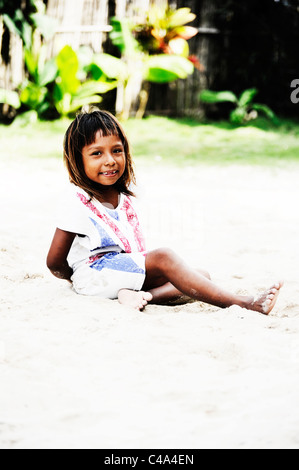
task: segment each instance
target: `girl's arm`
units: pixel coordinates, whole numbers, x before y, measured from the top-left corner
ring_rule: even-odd
[[[47,259],[47,266],[54,276],[63,279],[70,281],[72,276],[73,272],[67,262],[67,258],[72,245],[75,238],[76,234],[56,229],[56,231],[49,251]]]

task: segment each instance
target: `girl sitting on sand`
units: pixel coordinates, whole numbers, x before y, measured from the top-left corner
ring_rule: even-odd
[[[67,130],[64,142],[64,157],[71,183],[70,200],[68,204],[65,200],[64,217],[57,227],[47,260],[47,266],[56,277],[72,282],[75,293],[86,295],[93,295],[111,299],[118,299],[120,303],[141,310],[150,302],[157,304],[166,304],[184,296],[223,308],[235,305],[269,315],[275,304],[282,284],[280,281],[258,297],[235,295],[224,290],[212,282],[208,273],[192,269],[170,249],[163,248],[147,252],[134,205],[134,195],[130,187],[135,181],[132,158],[127,138],[120,124],[112,114],[98,110],[79,114]]]

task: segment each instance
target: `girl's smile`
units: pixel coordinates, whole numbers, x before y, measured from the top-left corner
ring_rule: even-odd
[[[125,171],[126,161],[126,157],[123,144],[119,137],[114,135],[103,137],[100,130],[96,135],[95,142],[82,148],[82,153],[83,165],[86,176],[93,181],[104,186],[110,186],[116,183],[123,175]]]
[[[107,172],[101,173],[101,174],[108,177],[114,177],[117,173],[118,175],[118,171],[116,170],[114,171]]]

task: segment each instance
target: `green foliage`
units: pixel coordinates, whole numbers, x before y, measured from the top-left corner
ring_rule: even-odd
[[[195,20],[196,19],[196,15],[192,13],[191,12],[190,8],[181,8],[177,10],[173,10],[169,9],[166,13],[166,18],[170,29],[180,27]]]
[[[102,80],[107,81],[111,80],[111,86],[117,86],[117,80],[125,80],[127,77],[127,66],[125,62],[111,55],[105,53],[93,55],[91,62],[84,69],[96,80]]]
[[[114,44],[118,46],[125,57],[130,57],[133,61],[132,74],[138,72],[137,62],[142,62],[142,71],[143,79],[150,82],[159,83],[167,83],[179,79],[185,79],[189,75],[193,73],[194,69],[193,64],[184,57],[177,55],[162,54],[153,56],[141,54],[138,48],[138,44],[134,39],[127,19],[123,20],[113,19],[112,24],[117,27],[117,31],[111,32],[111,38]],[[129,66],[125,60],[118,59],[107,54],[102,54],[95,57],[95,65],[110,78],[116,78],[120,80],[127,81],[130,76],[130,71]]]
[[[259,91],[255,88],[244,90],[239,98],[233,93],[229,91],[225,91],[217,92],[209,90],[205,90],[200,93],[199,97],[202,102],[210,104],[225,102],[231,102],[236,106],[230,113],[230,122],[237,125],[242,125],[256,119],[260,113],[264,114],[268,118],[275,121],[276,117],[273,111],[267,105],[252,102]]]
[[[138,52],[139,48],[139,44],[134,38],[132,34],[132,26],[127,18],[119,19],[115,17],[110,19],[113,29],[110,34],[110,38],[114,45],[118,47],[120,51],[123,55],[128,57],[133,56]]]
[[[31,123],[38,117],[42,118],[56,113],[57,116],[66,117],[86,105],[100,103],[102,99],[101,95],[115,88],[118,82],[105,75],[104,70],[107,74],[109,69],[114,63],[113,71],[121,69],[115,67],[115,63],[119,65],[120,60],[106,54],[94,56],[92,51],[86,49],[76,52],[69,46],[65,46],[54,59],[47,60],[47,46],[43,45],[36,53],[33,48],[25,50],[24,56],[28,77],[19,87],[19,93],[0,90],[0,103],[5,103],[16,109],[21,109],[25,114],[18,122],[22,124]],[[102,64],[104,71],[100,69],[99,64]],[[116,73],[110,71],[110,76]]]
[[[56,20],[47,16],[45,13],[45,5],[39,0],[29,0],[25,2],[21,0],[16,0],[12,2],[11,0],[0,0],[0,15],[2,15],[4,23],[10,33],[18,35],[22,40],[25,48],[31,49],[34,31],[38,28],[40,32],[45,39],[50,39],[54,33],[56,25]]]
[[[277,121],[277,117],[273,111],[267,106],[262,104],[253,103],[251,106],[253,110],[254,110],[263,114],[268,118],[275,122]]]
[[[144,52],[151,54],[178,54],[187,58],[189,54],[189,47],[187,41],[198,33],[196,28],[185,25],[195,20],[197,16],[191,12],[190,8],[180,8],[176,10],[167,6],[162,6],[152,5],[147,13],[147,17],[144,23],[136,25],[133,29],[134,34]]]
[[[0,14],[2,15],[5,26],[7,27],[10,33],[14,33],[21,37],[23,42],[26,47],[30,47],[32,38],[32,29],[34,25],[34,21],[31,17],[32,14],[38,12],[36,2],[31,0],[25,4],[21,0],[14,2],[7,0],[0,0]]]
[[[16,34],[20,36],[23,42],[26,47],[30,47],[32,38],[32,27],[29,22],[26,21],[24,16],[21,10],[16,10],[12,17],[6,14],[3,15],[3,19],[4,23],[11,33]]]
[[[164,54],[162,55],[150,56],[145,60],[143,73],[144,79],[150,82],[159,83],[168,83],[174,81],[178,79],[186,79],[189,75],[193,73],[194,69],[193,64],[189,61],[183,57],[172,55],[168,55]]]
[[[217,92],[209,90],[203,90],[200,95],[201,102],[202,101],[206,103],[215,103],[226,102],[228,101],[233,103],[237,103],[237,99],[236,95],[229,91]]]
[[[100,73],[105,73],[107,77],[116,78],[119,82],[117,102],[117,112],[123,120],[129,117],[134,100],[139,96],[140,105],[136,116],[143,117],[149,94],[149,85],[142,86],[144,82],[151,83],[168,83],[180,79],[185,79],[194,72],[194,64],[188,60],[189,50],[187,39],[195,35],[198,31],[193,28],[182,27],[186,23],[192,21],[196,17],[189,8],[185,8],[177,10],[152,6],[148,13],[147,21],[142,25],[132,26],[127,19],[112,18],[111,23],[113,27],[110,37],[114,45],[118,47],[122,55],[122,60],[101,56],[93,65],[93,73],[100,77]],[[159,47],[145,46],[144,38],[147,33],[150,44],[155,40]],[[108,69],[117,71],[111,74]]]
[[[241,107],[246,107],[246,106],[251,104],[253,100],[253,98],[257,95],[258,91],[256,88],[252,88],[252,89],[245,90],[240,96],[239,100],[238,101],[238,105]]]
[[[25,63],[29,76],[22,84],[20,87],[20,99],[26,110],[34,110],[39,116],[43,116],[51,107],[51,100],[49,91],[47,86],[55,81],[58,71],[58,69],[54,59],[50,60],[46,60],[47,54],[47,48],[44,44],[36,54],[33,50],[33,48],[29,49],[25,49],[24,58],[25,56]]]
[[[77,76],[79,69],[79,61],[77,55],[73,49],[69,46],[65,46],[58,55],[56,59],[56,64],[58,69],[59,77],[56,83],[56,87],[59,88],[60,92],[62,96],[66,93],[75,94],[80,86],[80,82]]]
[[[45,86],[54,81],[57,75],[58,69],[54,59],[50,60],[47,60],[47,45],[42,45],[37,54],[32,51],[34,50],[25,49],[25,61],[26,67],[32,79],[37,85],[41,86]]]
[[[21,102],[28,108],[32,110],[36,110],[39,113],[42,107],[46,97],[47,93],[47,88],[38,85],[30,81],[26,81],[24,89],[21,91],[20,98]]]
[[[142,83],[166,83],[185,78],[194,72],[194,62],[188,60],[189,49],[187,40],[196,34],[198,30],[184,25],[197,17],[187,8],[175,9],[151,7],[143,31],[149,29],[152,38],[161,45],[152,55],[149,50],[145,51],[139,36],[143,25],[133,26],[128,19],[111,18],[113,29],[110,36],[112,41],[119,49],[122,55],[122,60],[107,54],[94,54],[86,47],[76,52],[69,46],[65,46],[54,59],[48,60],[48,53],[46,43],[41,47],[34,32],[37,28],[45,40],[51,39],[57,24],[45,14],[45,4],[40,0],[14,1],[0,0],[0,13],[3,17],[7,30],[22,37],[24,45],[24,57],[27,74],[26,80],[19,86],[19,97],[16,92],[6,93],[1,91],[0,100],[26,114],[31,123],[35,116],[42,117],[58,115],[64,117],[74,113],[84,105],[100,103],[102,99],[101,95],[118,87],[117,107],[121,102],[120,113],[123,118],[129,117],[132,104],[140,92],[140,115],[144,114],[147,101],[149,88],[142,89]],[[165,30],[165,35],[162,30],[162,25]]]
[[[0,89],[0,103],[2,104],[6,104],[16,109],[19,109],[21,105],[21,104],[18,93],[16,92],[3,89]]]
[[[115,85],[103,80],[88,80],[83,83],[78,79],[80,64],[78,56],[74,50],[69,46],[65,46],[60,52],[56,59],[56,63],[58,71],[58,76],[55,85],[53,95],[55,107],[59,114],[64,117],[76,111],[84,105],[100,103],[103,99],[99,95],[113,89]]]

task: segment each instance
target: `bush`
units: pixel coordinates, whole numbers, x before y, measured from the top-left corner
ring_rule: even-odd
[[[205,90],[200,93],[199,98],[203,103],[212,104],[216,104],[225,102],[229,102],[234,105],[234,109],[230,112],[229,119],[231,123],[238,125],[242,125],[256,119],[260,113],[264,114],[268,118],[274,121],[276,117],[273,111],[266,105],[257,103],[253,103],[254,98],[259,91],[255,88],[244,90],[239,99],[232,91],[223,91],[217,92],[209,90]]]

